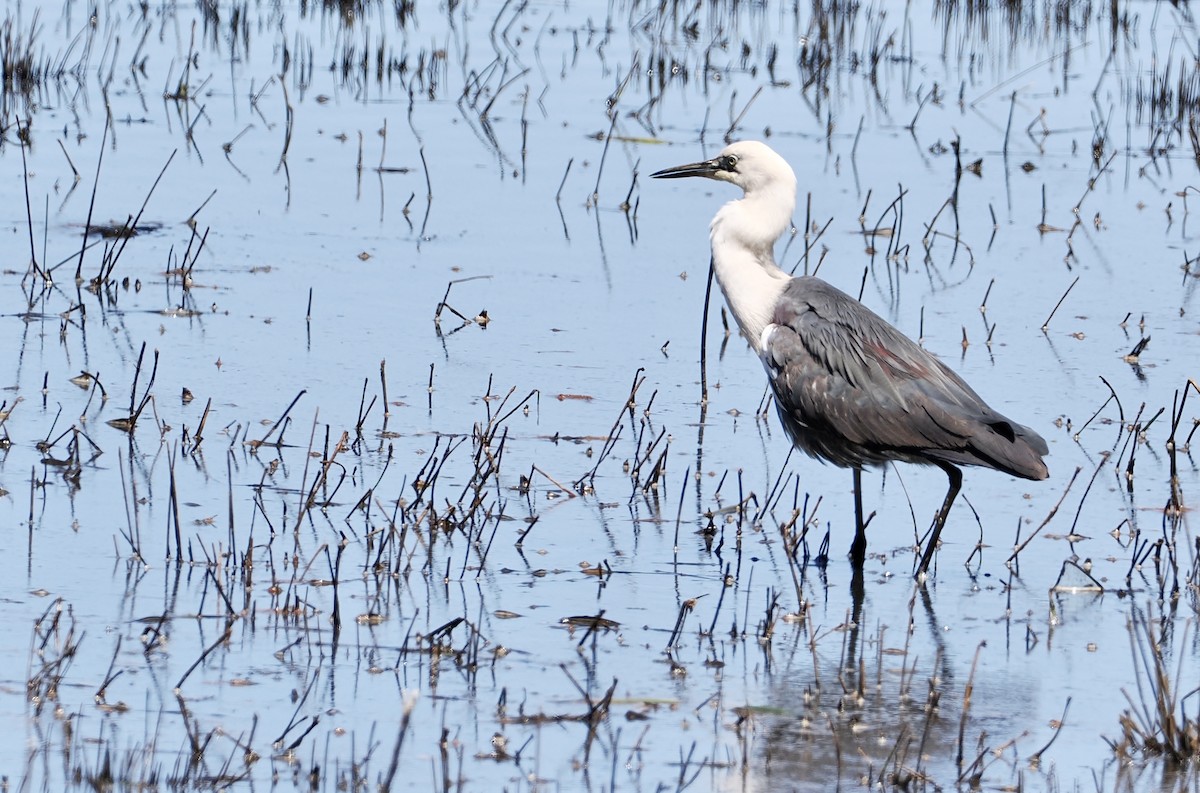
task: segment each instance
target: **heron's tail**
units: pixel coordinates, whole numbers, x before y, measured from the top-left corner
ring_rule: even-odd
[[[1049,453],[1047,443],[1040,435],[1028,427],[1013,422],[996,413],[971,436],[970,450],[978,459],[974,461],[964,460],[967,464],[983,465],[1003,471],[1011,475],[1032,480],[1042,480],[1048,478],[1049,472],[1042,458]]]

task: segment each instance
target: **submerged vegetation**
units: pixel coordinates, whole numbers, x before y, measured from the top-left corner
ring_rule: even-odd
[[[0,503],[7,517],[3,715],[15,733],[0,751],[0,771],[11,789],[574,789],[1194,790],[1200,783],[1196,618],[1200,613],[1200,543],[1190,522],[1200,398],[1194,351],[1197,242],[1189,222],[1200,168],[1194,23],[1186,3],[771,4],[723,1],[694,4],[338,3],[64,4],[60,17],[9,6],[0,22],[0,162],[7,168],[3,323],[9,367],[0,406]],[[777,254],[787,268],[836,280],[942,357],[1050,439],[1052,479],[1042,487],[971,473],[926,586],[910,576],[939,492],[918,472],[886,470],[867,479],[872,549],[864,572],[850,572],[847,476],[791,454],[753,360],[715,301],[702,342],[696,337],[705,299],[705,220],[722,194],[688,196],[642,182],[642,174],[740,137],[768,137],[803,173],[794,233]]]

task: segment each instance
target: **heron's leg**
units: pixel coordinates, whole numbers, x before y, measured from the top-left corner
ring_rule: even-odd
[[[859,569],[864,565],[867,545],[865,527],[863,516],[862,499],[861,468],[855,467],[853,471],[853,485],[855,509],[855,537],[851,546],[850,555],[852,567]]]
[[[935,463],[947,474],[949,481],[949,488],[942,506],[937,515],[920,562],[917,572],[918,578],[926,573],[930,564],[933,554],[937,547],[940,536],[953,503],[961,488],[962,480],[962,473],[958,468],[949,463],[939,461]]]

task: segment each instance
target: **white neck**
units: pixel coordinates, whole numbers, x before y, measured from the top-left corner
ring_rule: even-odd
[[[710,236],[716,278],[742,332],[757,354],[761,352],[761,336],[765,327],[772,322],[775,306],[791,277],[778,267],[773,256],[774,243],[789,226],[794,203],[794,192],[778,191],[755,191],[754,195],[726,203],[715,216],[710,227]]]

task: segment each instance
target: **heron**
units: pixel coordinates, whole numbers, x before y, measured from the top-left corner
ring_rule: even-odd
[[[1045,480],[1047,444],[1035,431],[993,410],[959,375],[860,302],[815,276],[791,276],[774,261],[774,244],[790,226],[796,198],[797,178],[785,159],[761,141],[740,141],[727,146],[715,158],[656,171],[653,178],[703,177],[740,186],[744,195],[721,206],[709,226],[713,271],[739,329],[763,362],[782,425],[794,446],[810,456],[853,471],[856,529],[849,556],[855,569],[863,568],[867,544],[862,512],[861,469],[897,462],[937,466],[948,476],[949,488],[933,523],[915,575],[924,580],[952,506],[962,486],[962,466],[981,466],[1029,480]]]

